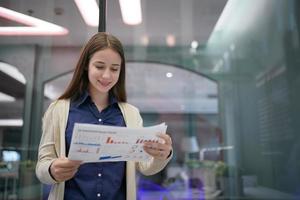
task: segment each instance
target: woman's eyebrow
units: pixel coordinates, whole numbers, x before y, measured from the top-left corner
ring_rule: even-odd
[[[102,61],[96,61],[93,63],[97,63],[104,64],[106,63]]]
[[[105,62],[101,61],[95,61],[94,64],[107,64]],[[121,64],[115,63],[113,63],[112,66],[121,66]]]

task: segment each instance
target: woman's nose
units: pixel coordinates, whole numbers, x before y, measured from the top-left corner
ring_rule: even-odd
[[[105,71],[104,69],[103,75],[102,73],[103,78],[110,78],[111,75],[109,70],[107,68]]]

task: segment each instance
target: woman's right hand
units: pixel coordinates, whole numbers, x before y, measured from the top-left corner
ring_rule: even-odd
[[[50,167],[50,172],[52,176],[56,181],[60,182],[68,180],[72,178],[76,173],[82,161],[69,160],[69,159],[65,157],[61,157],[56,159],[52,162],[52,163]]]

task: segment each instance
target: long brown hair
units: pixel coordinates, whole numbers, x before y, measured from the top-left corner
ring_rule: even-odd
[[[117,83],[113,87],[110,91],[115,97],[118,102],[126,102],[127,98],[126,96],[125,81],[125,60],[123,47],[120,41],[114,36],[110,34],[103,32],[99,32],[93,36],[83,48],[79,59],[76,66],[72,79],[68,86],[66,90],[58,99],[76,99],[87,89],[89,84],[88,75],[88,67],[90,59],[95,52],[109,48],[113,50],[119,54],[121,58],[121,68],[119,78]]]

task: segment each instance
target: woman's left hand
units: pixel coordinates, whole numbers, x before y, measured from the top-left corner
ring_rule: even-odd
[[[168,158],[168,157],[172,151],[172,141],[171,137],[167,134],[158,134],[158,137],[162,139],[163,142],[145,142],[144,145],[144,150],[149,154],[155,158],[160,160],[164,160]]]

